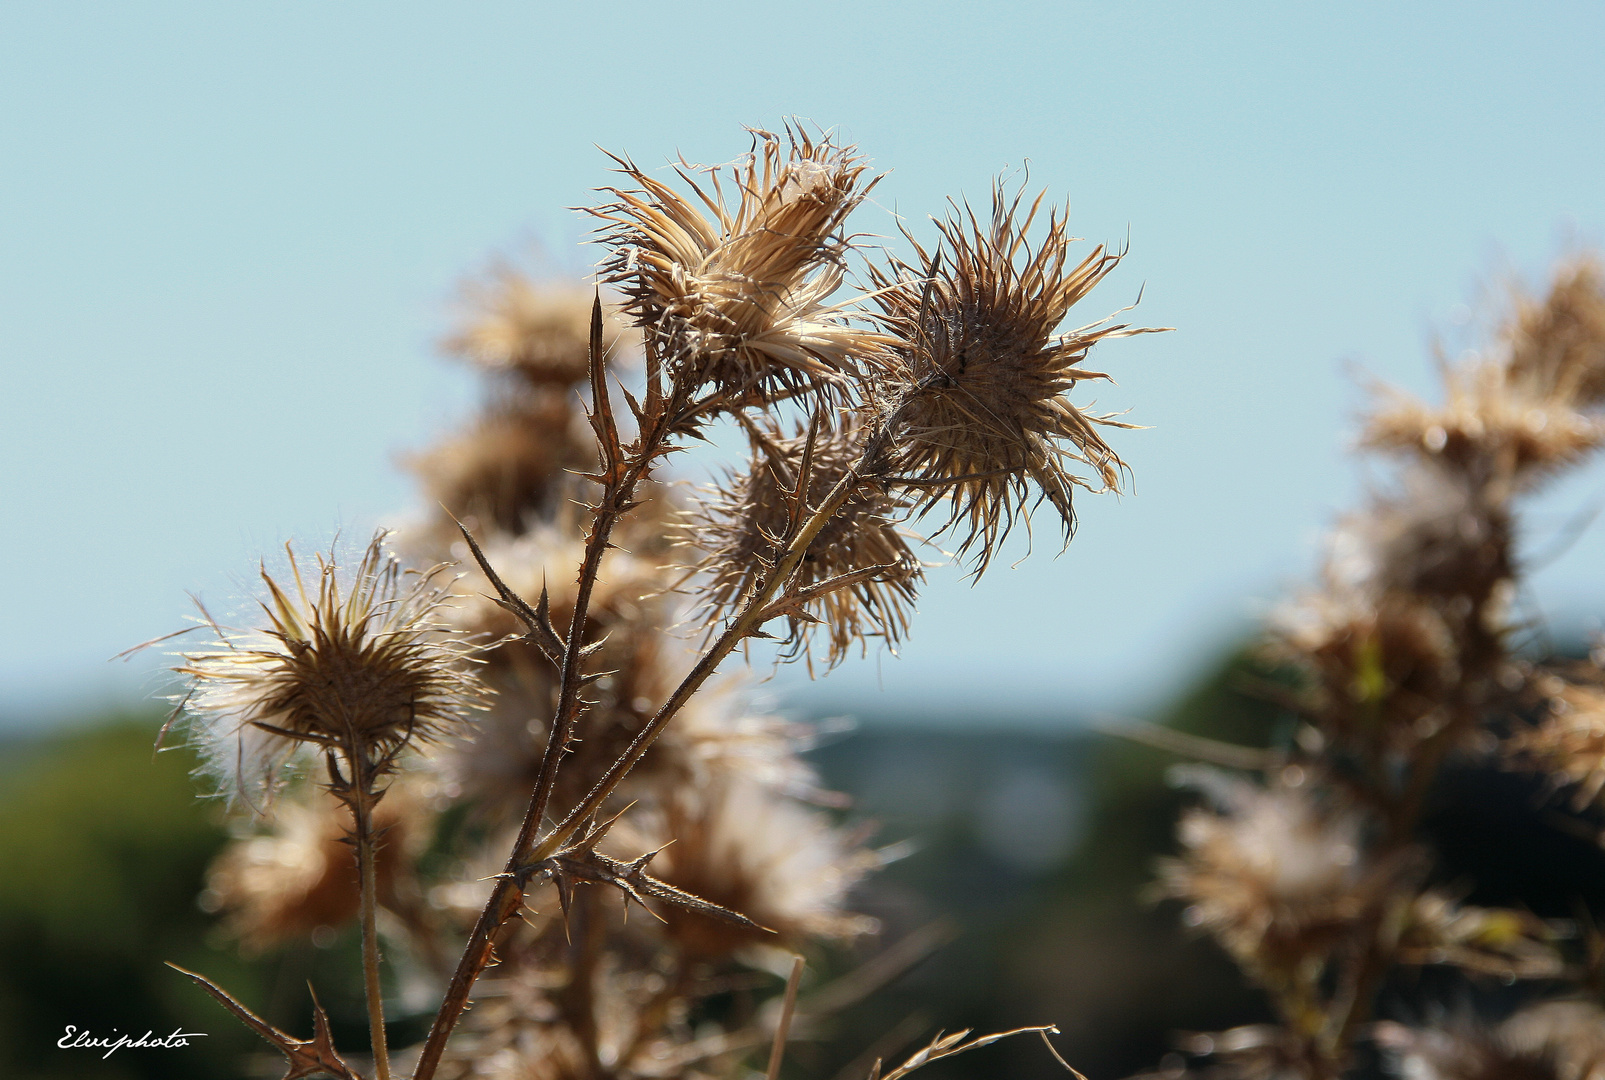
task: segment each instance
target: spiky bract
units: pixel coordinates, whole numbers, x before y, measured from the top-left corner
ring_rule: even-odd
[[[216,648],[187,654],[176,671],[191,680],[184,704],[211,769],[227,780],[236,796],[271,787],[278,768],[301,743],[388,759],[408,741],[431,738],[463,722],[479,699],[479,685],[464,664],[469,647],[445,628],[439,611],[449,593],[438,572],[408,572],[383,547],[384,531],[373,537],[350,574],[342,574],[333,551],[316,556],[316,578],[310,582],[288,544],[290,582],[282,583],[261,569],[268,596],[259,603],[267,622],[243,631],[210,623],[218,636]]]
[[[696,566],[710,623],[735,612],[762,576],[772,571],[790,536],[831,491],[860,456],[864,432],[848,420],[809,436],[803,431],[786,438],[772,426],[752,427],[754,451],[746,471],[720,487],[711,502],[696,508],[683,531],[685,542],[703,553]],[[822,625],[828,636],[827,664],[832,667],[869,638],[878,637],[894,648],[905,634],[923,572],[904,535],[893,524],[906,508],[901,500],[881,489],[863,485],[826,524],[808,549],[791,586],[793,593],[859,571],[863,576],[823,594],[792,614],[790,647],[804,653],[815,625]]]
[[[1371,418],[1364,435],[1369,446],[1414,451],[1455,471],[1503,480],[1507,487],[1527,485],[1577,461],[1605,444],[1605,423],[1597,412],[1605,397],[1605,274],[1596,260],[1583,259],[1561,268],[1543,300],[1517,292],[1512,318],[1502,328],[1494,350],[1465,364],[1445,369],[1446,402],[1435,407],[1395,391]]]
[[[1387,880],[1360,860],[1364,818],[1352,807],[1320,805],[1304,788],[1282,784],[1263,787],[1206,769],[1189,770],[1189,778],[1207,791],[1217,807],[1191,809],[1177,827],[1185,855],[1161,864],[1159,882],[1165,894],[1188,901],[1188,922],[1210,930],[1239,963],[1276,984],[1296,977],[1312,959],[1323,958],[1332,943],[1377,898]]]
[[[861,184],[866,165],[852,148],[790,128],[785,141],[770,132],[754,131],[754,151],[731,168],[734,194],[728,199],[717,167],[707,168],[699,182],[684,162],[675,172],[691,191],[689,196],[648,175],[626,159],[616,159],[634,189],[608,188],[618,200],[590,211],[606,223],[602,241],[613,250],[603,264],[604,279],[624,291],[625,309],[647,333],[646,346],[689,382],[741,399],[841,383],[859,357],[882,346],[882,336],[850,323],[847,308],[827,302],[842,281],[846,218],[873,184]]]
[[[1080,366],[1098,340],[1146,332],[1104,320],[1061,335],[1056,332],[1072,307],[1117,266],[1122,256],[1099,245],[1078,262],[1071,262],[1065,223],[1056,210],[1049,213],[1044,235],[1033,245],[1027,236],[1040,213],[1042,195],[1022,211],[1023,190],[1010,199],[1000,184],[993,189],[991,218],[984,220],[967,208],[938,223],[942,240],[931,253],[916,243],[918,265],[894,261],[888,270],[872,270],[884,326],[901,343],[884,356],[878,395],[883,411],[899,410],[897,468],[928,486],[924,508],[948,501],[952,512],[944,530],[964,523],[960,554],[975,548],[978,569],[985,568],[999,541],[1031,504],[1046,498],[1061,518],[1067,539],[1074,524],[1072,488],[1118,489],[1124,464],[1098,432],[1098,425],[1130,426],[1075,406],[1067,397],[1080,381],[1108,378]]]

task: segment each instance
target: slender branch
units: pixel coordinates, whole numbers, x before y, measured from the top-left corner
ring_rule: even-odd
[[[787,545],[763,583],[749,595],[743,609],[710,644],[685,678],[581,802],[536,846],[527,865],[535,865],[556,854],[624,779],[690,697],[695,694],[736,646],[759,629],[777,592],[792,578],[815,538],[872,472],[913,396],[909,396],[871,436],[856,462],[845,473]]]
[[[763,584],[748,599],[744,609],[708,647],[673,693],[575,808],[539,842],[535,841],[577,713],[581,680],[578,666],[591,589],[615,523],[633,506],[632,495],[694,403],[687,385],[675,381],[659,412],[645,415],[646,423],[627,456],[620,458],[605,384],[600,373],[600,308],[594,306],[592,329],[592,420],[603,454],[602,472],[594,478],[605,485],[597,504],[581,570],[575,609],[564,651],[564,677],[537,783],[523,825],[505,867],[477,921],[421,1053],[414,1080],[432,1080],[449,1037],[468,1002],[472,986],[491,959],[495,934],[522,906],[528,870],[555,856],[625,778],[691,696],[695,694],[739,643],[758,630],[775,595],[792,578],[813,540],[875,469],[908,408],[928,383],[919,384],[884,418],[866,442],[859,457],[791,539]]]
[[[354,832],[353,838],[358,868],[364,980],[369,1027],[377,1080],[390,1080],[391,1075],[386,1036],[379,965],[380,960],[376,924],[377,877],[375,864],[376,842],[372,822],[372,807],[377,800],[372,789],[373,764],[354,754],[349,760],[352,789],[349,804],[353,816]]]
[[[787,983],[780,1013],[777,1022],[764,1080],[778,1080],[780,1068],[796,1003],[798,990],[804,968],[804,958],[798,954],[794,959]]]
[[[634,505],[634,490],[649,474],[671,434],[685,417],[689,395],[687,388],[674,384],[666,401],[649,391],[647,420],[626,457],[618,445],[602,364],[600,306],[593,304],[591,355],[593,424],[602,453],[601,472],[593,478],[603,485],[586,542],[572,617],[563,646],[559,695],[531,799],[503,873],[477,920],[426,1041],[414,1075],[415,1080],[432,1080],[452,1030],[466,1007],[473,984],[490,961],[496,932],[523,906],[524,885],[515,877],[519,868],[531,861],[531,850],[555,788],[558,769],[569,744],[580,709],[579,693],[584,682],[580,666],[592,592],[615,525]]]

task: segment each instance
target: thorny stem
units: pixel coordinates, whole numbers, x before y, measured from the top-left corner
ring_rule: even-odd
[[[857,459],[793,537],[762,584],[748,598],[744,607],[704,652],[690,672],[587,795],[535,849],[531,862],[537,864],[552,856],[589,819],[646,752],[683,705],[695,694],[739,643],[759,629],[776,593],[792,578],[812,542],[870,474],[905,411],[909,396],[873,434]]]
[[[473,984],[491,959],[495,934],[523,905],[524,885],[515,878],[519,867],[531,861],[531,850],[554,789],[558,769],[573,732],[583,680],[580,669],[590,601],[602,559],[617,521],[633,506],[633,492],[648,473],[677,424],[684,419],[689,393],[677,385],[666,404],[657,409],[641,432],[627,460],[615,462],[612,449],[603,446],[603,495],[596,505],[580,571],[575,604],[563,651],[559,697],[531,800],[507,863],[476,923],[430,1031],[414,1075],[415,1080],[432,1080],[446,1043],[467,1002]],[[611,414],[600,347],[600,302],[592,308],[592,409],[611,430]],[[649,396],[649,408],[657,396]]]
[[[814,539],[874,470],[913,398],[926,388],[923,383],[910,392],[873,432],[858,458],[793,537],[760,587],[750,595],[744,607],[705,651],[682,682],[576,807],[538,843],[533,842],[549,795],[556,768],[577,704],[578,677],[572,692],[565,680],[541,772],[519,839],[478,920],[421,1053],[414,1080],[432,1080],[449,1037],[467,1002],[473,984],[490,960],[495,932],[521,908],[526,885],[523,870],[553,857],[607,799],[681,709],[740,642],[758,630],[775,594],[792,578]],[[580,592],[566,648],[565,661],[579,654],[589,592],[614,523],[631,507],[630,497],[680,418],[687,395],[677,386],[668,407],[659,412],[650,430],[642,432],[627,463],[623,463],[616,489],[612,481],[597,507],[580,580]],[[593,409],[605,409],[605,388],[593,377]],[[561,727],[564,741],[556,741]]]
[[[360,912],[365,990],[370,1036],[378,1080],[390,1080],[390,1066],[387,1047],[379,966],[380,961],[376,924],[376,840],[372,824],[372,810],[377,798],[372,788],[374,770],[363,754],[353,753],[348,759],[352,773],[349,806],[353,815],[354,833],[353,837],[359,875]]]
[[[1485,703],[1476,691],[1487,686],[1505,651],[1499,634],[1484,628],[1484,614],[1491,603],[1490,588],[1476,595],[1467,620],[1468,638],[1460,648],[1464,669],[1481,676],[1462,679],[1459,705],[1452,710],[1449,720],[1417,748],[1407,769],[1402,792],[1387,808],[1387,831],[1382,859],[1405,852],[1414,839],[1429,791],[1444,762],[1460,735],[1474,724]],[[1385,905],[1379,905],[1363,921],[1355,957],[1340,977],[1331,1015],[1314,1048],[1321,1065],[1335,1076],[1343,1072],[1354,1037],[1372,1017],[1377,991],[1394,959],[1393,943],[1382,940],[1389,913]]]

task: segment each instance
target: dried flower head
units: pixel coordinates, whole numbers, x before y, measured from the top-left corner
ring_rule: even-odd
[[[1540,1054],[1514,1048],[1501,1038],[1499,1030],[1464,1019],[1459,1022],[1415,1029],[1392,1021],[1375,1024],[1372,1037],[1384,1052],[1383,1059],[1390,1072],[1402,1080],[1560,1080],[1552,1062]]]
[[[850,888],[881,861],[874,853],[857,846],[852,837],[831,825],[826,815],[738,774],[721,774],[698,786],[678,787],[668,793],[658,844],[673,840],[653,861],[652,871],[675,887],[744,915],[776,933],[768,934],[678,908],[666,908],[667,931],[689,955],[713,959],[750,945],[797,942],[813,938],[846,938],[872,930],[873,921],[846,911],[843,906]]]
[[[1516,1013],[1501,1024],[1500,1037],[1515,1053],[1541,1056],[1550,1063],[1558,1080],[1602,1080],[1605,1076],[1605,1010],[1594,1002],[1575,1000],[1551,1000],[1531,1006]]]
[[[383,547],[385,532],[376,533],[350,573],[342,573],[334,552],[317,555],[316,578],[309,584],[292,549],[286,545],[292,584],[287,588],[262,569],[268,597],[260,603],[267,623],[244,631],[208,622],[218,636],[214,649],[184,655],[185,663],[174,670],[190,679],[190,689],[183,701],[208,764],[238,797],[271,787],[279,766],[301,744],[390,758],[409,740],[426,740],[461,724],[478,701],[478,682],[464,665],[469,648],[445,627],[440,611],[450,591],[438,572],[407,572]]]
[[[1511,352],[1510,367],[1514,381],[1548,389],[1546,393],[1584,407],[1605,401],[1605,268],[1591,255],[1562,264],[1554,274],[1549,292],[1541,301],[1519,291],[1514,299],[1514,315],[1506,332]]]
[[[694,508],[680,532],[683,542],[703,553],[696,565],[709,623],[734,612],[778,560],[792,534],[846,474],[860,454],[863,432],[851,422],[810,435],[800,432],[788,439],[772,427],[752,427],[754,453],[746,471],[722,484],[709,503]],[[827,664],[835,667],[855,645],[867,649],[867,638],[879,637],[894,649],[906,631],[923,570],[893,521],[904,508],[896,496],[865,486],[852,496],[812,542],[790,587],[795,591],[843,581],[791,614],[790,654],[805,653],[814,627],[823,626],[829,638]]]
[[[593,296],[591,290],[560,285],[538,285],[512,269],[503,267],[496,270],[486,281],[469,284],[464,291],[470,313],[459,331],[444,342],[444,348],[489,372],[514,374],[529,385],[564,389],[587,378],[591,315]],[[609,314],[603,325],[604,353],[612,358],[626,347],[628,331],[616,314]]]
[[[1366,910],[1384,882],[1362,862],[1363,819],[1356,809],[1319,805],[1305,788],[1278,783],[1265,787],[1202,768],[1186,771],[1187,780],[1202,787],[1216,806],[1192,808],[1182,816],[1177,832],[1185,853],[1160,865],[1159,886],[1164,895],[1188,901],[1187,922],[1210,930],[1241,965],[1273,980],[1286,978],[1312,960],[1322,958],[1338,935]]]
[[[838,383],[860,356],[880,346],[881,336],[849,323],[845,306],[826,303],[841,283],[845,220],[873,184],[861,186],[863,159],[827,136],[816,140],[799,129],[788,129],[786,141],[769,132],[754,131],[754,150],[733,168],[734,205],[724,192],[718,167],[704,169],[700,184],[685,163],[675,172],[693,192],[688,196],[649,176],[625,159],[616,159],[635,189],[609,188],[618,201],[590,211],[606,223],[602,241],[613,250],[603,265],[604,279],[625,292],[625,309],[647,333],[647,346],[696,385],[708,385],[739,398]]]
[[[525,527],[531,517],[552,512],[573,474],[595,468],[595,443],[578,427],[573,409],[559,392],[545,391],[523,396],[490,409],[466,431],[409,460],[410,469],[419,477],[428,496],[457,519],[480,529],[516,532]],[[456,539],[456,523],[451,523],[450,535]]]
[[[1531,483],[1605,445],[1605,424],[1595,411],[1605,398],[1605,289],[1598,264],[1584,259],[1560,270],[1543,302],[1517,292],[1514,315],[1491,351],[1458,367],[1445,367],[1446,402],[1437,408],[1393,390],[1371,416],[1364,436],[1369,446],[1413,452],[1479,478],[1504,476],[1518,483]]]
[[[219,856],[209,870],[203,904],[226,913],[228,929],[252,952],[306,940],[320,929],[338,930],[357,918],[359,904],[358,873],[348,841],[350,818],[336,799],[309,787],[302,797],[287,797],[276,806],[270,832],[238,837]],[[375,822],[386,838],[377,851],[376,872],[380,903],[395,907],[399,878],[406,874],[417,836],[411,825],[415,801],[392,789],[376,809]]]
[[[1099,245],[1077,264],[1069,261],[1070,238],[1059,212],[1050,210],[1045,233],[1034,247],[1027,236],[1040,211],[1041,195],[1022,213],[1023,190],[1010,199],[1000,184],[993,190],[991,218],[984,221],[967,209],[939,223],[941,245],[930,255],[916,243],[918,267],[895,261],[889,270],[871,269],[885,327],[900,343],[884,356],[879,406],[900,418],[898,468],[930,487],[925,509],[949,499],[952,514],[944,530],[964,521],[967,531],[960,552],[979,544],[978,570],[985,567],[996,545],[1030,504],[1045,498],[1059,514],[1068,537],[1073,525],[1072,488],[1118,489],[1123,462],[1097,431],[1098,426],[1132,427],[1073,405],[1066,396],[1082,381],[1109,378],[1080,366],[1097,341],[1149,331],[1103,320],[1061,335],[1057,331],[1072,307],[1117,266],[1122,256]]]
[[[1466,1018],[1432,1027],[1412,1028],[1391,1021],[1374,1025],[1373,1036],[1384,1052],[1391,1072],[1403,1080],[1601,1080],[1605,1075],[1605,1012],[1593,1003],[1573,1000],[1551,1000],[1526,1007],[1496,1025],[1482,1024]]]
[[[1605,681],[1597,669],[1584,669],[1584,678],[1574,681],[1549,672],[1536,679],[1534,687],[1545,700],[1546,714],[1537,725],[1516,730],[1504,743],[1505,753],[1516,763],[1549,773],[1558,784],[1573,787],[1573,808],[1580,810],[1597,799],[1605,789]]]

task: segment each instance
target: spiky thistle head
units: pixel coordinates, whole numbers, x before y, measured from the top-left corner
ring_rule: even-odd
[[[896,413],[900,423],[896,467],[926,487],[925,510],[948,501],[951,515],[943,530],[965,526],[960,554],[976,547],[977,570],[984,569],[997,543],[1035,502],[1045,499],[1059,513],[1067,540],[1074,524],[1072,489],[1118,490],[1124,464],[1099,433],[1099,426],[1132,427],[1074,405],[1067,396],[1082,381],[1109,378],[1081,366],[1097,341],[1149,331],[1103,320],[1062,334],[1057,331],[1071,309],[1117,266],[1123,256],[1100,245],[1079,261],[1071,261],[1065,222],[1056,210],[1049,212],[1044,234],[1034,245],[1027,236],[1039,217],[1043,195],[1023,208],[1023,188],[1011,198],[1000,184],[993,188],[991,218],[983,220],[967,207],[938,222],[941,242],[929,253],[916,242],[917,266],[894,260],[889,269],[871,269],[884,326],[900,343],[882,356],[877,405],[884,413]]]
[[[414,740],[428,740],[463,722],[479,701],[479,683],[465,665],[470,647],[445,627],[439,612],[450,592],[438,569],[424,574],[406,570],[383,546],[386,532],[375,533],[352,571],[343,574],[333,550],[317,555],[315,577],[305,572],[288,544],[290,582],[278,581],[262,568],[266,597],[258,601],[265,621],[250,629],[225,628],[207,619],[218,638],[213,649],[184,654],[185,663],[174,669],[190,681],[182,702],[211,770],[225,780],[234,796],[244,798],[272,787],[279,768],[299,746],[309,745],[388,766],[402,746]]]
[[[1204,789],[1216,806],[1195,808],[1184,814],[1177,828],[1184,856],[1160,863],[1160,894],[1187,901],[1187,922],[1211,931],[1240,964],[1273,981],[1289,977],[1314,957],[1324,956],[1347,926],[1366,911],[1388,881],[1376,868],[1367,868],[1362,857],[1364,819],[1354,807],[1320,804],[1305,787],[1278,782],[1265,787],[1206,768],[1187,769],[1184,779]]]
[[[473,527],[515,533],[541,514],[550,514],[573,491],[574,474],[595,469],[597,450],[588,430],[575,423],[575,415],[563,394],[545,391],[518,396],[492,406],[464,431],[407,460],[429,497],[447,511],[451,519],[443,519],[441,532],[456,540],[455,519]]]
[[[603,263],[603,278],[626,295],[625,308],[647,335],[646,343],[679,377],[741,399],[840,384],[862,356],[882,346],[883,336],[850,322],[848,308],[827,302],[843,280],[844,222],[874,183],[863,184],[864,159],[827,135],[816,140],[799,128],[789,128],[785,138],[755,129],[753,152],[730,168],[733,193],[727,196],[718,167],[705,168],[699,180],[684,161],[675,172],[692,193],[687,195],[643,172],[627,159],[616,158],[633,188],[606,188],[617,200],[589,211],[604,222],[601,241],[612,250]]]
[[[443,349],[490,373],[514,375],[529,386],[564,388],[587,379],[593,291],[566,285],[539,285],[509,267],[499,267],[481,281],[472,282],[463,288],[466,313],[457,332],[443,342]],[[611,356],[624,349],[631,334],[610,305],[603,323],[603,353]]]
[[[865,432],[852,419],[785,436],[774,426],[755,423],[750,428],[754,450],[746,471],[730,477],[714,491],[711,501],[692,509],[681,532],[684,543],[702,554],[693,566],[710,624],[736,610],[764,575],[771,572],[793,533],[824,500],[860,456]],[[906,508],[900,498],[874,486],[860,486],[811,543],[789,587],[795,592],[837,581],[842,583],[791,611],[790,655],[805,654],[816,626],[828,635],[827,665],[834,667],[858,644],[862,650],[869,638],[878,637],[894,648],[905,634],[923,572],[904,535],[894,524]]]
[[[1510,314],[1489,347],[1462,364],[1444,366],[1446,398],[1442,405],[1431,405],[1397,391],[1389,391],[1370,417],[1363,437],[1370,447],[1417,454],[1442,468],[1469,476],[1483,485],[1497,484],[1496,496],[1503,497],[1576,463],[1605,444],[1605,420],[1599,413],[1605,401],[1605,273],[1594,259],[1581,259],[1560,268],[1541,300],[1516,290]]]

